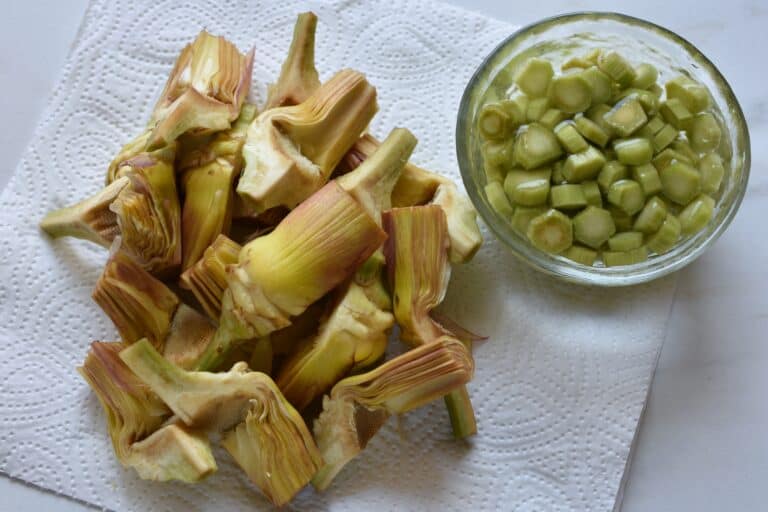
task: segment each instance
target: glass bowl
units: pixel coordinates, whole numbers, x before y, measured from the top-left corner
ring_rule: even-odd
[[[479,213],[496,237],[510,248],[514,254],[534,268],[567,281],[602,286],[621,286],[650,281],[684,267],[703,253],[725,230],[738,210],[747,186],[750,163],[750,147],[748,129],[740,106],[730,86],[714,65],[691,43],[667,29],[646,21],[617,13],[580,12],[546,19],[518,30],[499,45],[480,65],[468,83],[461,100],[456,129],[457,156],[464,184]],[[649,62],[658,68],[660,84],[682,73],[705,85],[711,93],[713,106],[721,117],[726,175],[723,181],[712,220],[702,231],[678,243],[674,249],[662,255],[653,255],[645,262],[621,267],[586,266],[563,257],[538,250],[523,236],[514,231],[508,222],[491,208],[483,191],[486,181],[480,150],[481,141],[477,129],[477,115],[484,102],[503,97],[503,86],[511,82],[514,67],[530,57],[539,56],[552,60],[556,68],[570,57],[584,54],[593,48],[609,48],[617,51],[633,63]]]

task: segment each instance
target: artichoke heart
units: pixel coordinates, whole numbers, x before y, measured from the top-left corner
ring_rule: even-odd
[[[369,123],[377,109],[376,92],[361,73],[349,69],[340,71],[300,104],[270,109],[260,114],[250,126],[243,151],[245,166],[237,186],[237,192],[254,216],[276,206],[293,208],[323,186],[338,163]]]
[[[175,480],[195,483],[217,469],[206,435],[172,423],[162,426],[171,412],[158,397],[120,360],[119,353],[126,345],[115,342],[94,342],[83,365],[78,370],[96,394],[107,417],[107,427],[117,459],[125,466],[134,468],[141,478],[160,481]]]
[[[342,468],[363,449],[384,423],[390,414],[401,414],[421,406],[450,392],[467,383],[473,377],[474,363],[469,352],[461,341],[445,336],[400,355],[371,371],[341,380],[333,388],[330,395],[323,398],[323,410],[314,424],[314,433],[324,464],[311,481],[318,490],[325,490]]]
[[[265,109],[299,104],[304,101],[321,86],[314,59],[317,16],[311,12],[306,12],[298,15],[294,29],[293,37],[288,54],[281,68],[280,74],[276,83],[269,86]]]
[[[240,252],[237,264],[226,267],[228,287],[223,294],[219,327],[214,340],[196,368],[203,370],[216,368],[236,341],[261,337],[289,325],[292,317],[299,315],[310,305],[349,277],[383,242],[385,234],[357,201],[336,183],[332,181],[296,208],[270,233],[246,244]]]
[[[242,55],[233,44],[220,36],[214,36],[202,30],[194,42],[184,48],[178,58],[154,110],[150,124],[153,128],[148,141],[148,148],[160,147],[173,141],[185,133],[201,133],[225,130],[238,116],[250,88],[254,53],[253,49]]]

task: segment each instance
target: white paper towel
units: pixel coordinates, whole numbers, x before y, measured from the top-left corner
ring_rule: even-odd
[[[373,132],[382,137],[394,126],[408,126],[421,139],[413,160],[458,179],[453,136],[457,108],[463,88],[477,64],[514,27],[477,15],[428,1],[345,1],[317,2],[94,0],[90,5],[60,79],[33,138],[0,202],[0,472],[111,510],[238,510],[269,507],[223,452],[217,453],[221,471],[197,486],[144,482],[115,462],[98,402],[75,371],[93,339],[116,339],[115,330],[89,297],[105,259],[104,250],[77,240],[48,241],[37,229],[37,223],[47,210],[69,204],[99,189],[110,157],[142,128],[179,50],[202,28],[232,38],[242,50],[255,45],[254,81],[257,99],[264,99],[265,84],[275,78],[288,46],[296,13],[312,8],[319,16],[316,56],[323,79],[342,67],[361,69],[378,89],[381,110],[373,124]],[[675,283],[671,278],[624,290],[593,290],[558,284],[523,267],[486,232],[487,243],[471,264],[455,269],[444,310],[460,323],[491,338],[476,347],[477,376],[469,387],[479,422],[479,435],[466,444],[453,441],[442,401],[388,423],[359,458],[347,466],[325,495],[305,489],[290,506],[298,510],[429,510],[612,511],[664,335]]]

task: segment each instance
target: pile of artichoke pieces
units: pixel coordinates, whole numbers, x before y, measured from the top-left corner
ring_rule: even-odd
[[[390,415],[403,413],[444,396],[455,436],[464,437],[476,433],[474,413],[465,386],[475,371],[469,345],[476,336],[431,312],[444,299],[452,263],[468,262],[482,242],[473,207],[449,179],[407,163],[417,141],[407,129],[396,128],[381,143],[365,131],[377,110],[376,90],[359,71],[344,69],[321,85],[314,63],[315,14],[299,14],[288,56],[260,114],[248,100],[254,52],[243,54],[229,41],[203,32],[181,52],[144,132],[123,147],[109,166],[105,189],[82,202],[47,214],[40,225],[51,237],[75,236],[110,248],[109,258],[92,295],[120,333],[121,342],[93,342],[80,372],[101,401],[116,457],[146,480],[197,482],[217,470],[210,439],[219,442],[272,504],[283,505],[310,482],[319,490],[326,489],[345,464],[357,455]],[[395,321],[410,350],[382,362]]]

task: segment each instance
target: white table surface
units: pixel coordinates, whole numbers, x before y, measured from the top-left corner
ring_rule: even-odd
[[[541,0],[533,2],[512,2],[504,0],[450,0],[454,3],[512,23],[526,24],[540,18],[574,10],[616,10],[654,21],[683,35],[709,56],[730,82],[746,114],[752,137],[752,175],[747,196],[731,228],[709,252],[680,273],[680,281],[666,340],[639,435],[625,493],[623,512],[761,510],[765,502],[764,486],[768,475],[768,403],[765,392],[768,388],[768,296],[767,235],[765,220],[768,213],[768,150],[764,144],[768,130],[768,116],[766,56],[768,49],[768,4],[763,0],[723,2],[719,0],[680,1],[654,0],[623,2],[572,0]],[[0,187],[5,185],[33,131],[79,25],[88,0],[5,0],[0,18],[0,154]],[[69,512],[91,510],[86,506],[0,477],[0,510]]]

